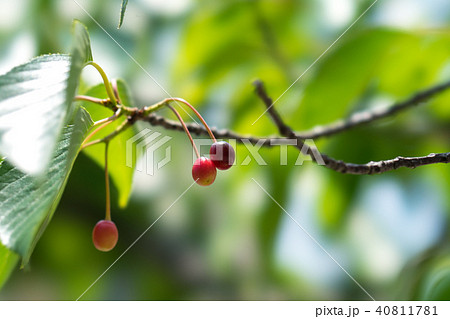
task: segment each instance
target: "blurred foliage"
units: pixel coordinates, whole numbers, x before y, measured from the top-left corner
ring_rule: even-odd
[[[108,153],[108,158],[114,159],[109,166],[109,173],[112,181],[119,190],[119,195],[117,199],[120,207],[126,207],[131,191],[134,167],[136,160],[136,154],[132,154],[131,162],[127,164],[125,148],[127,140],[131,138],[138,132],[135,127],[131,127],[109,142]],[[82,104],[89,113],[94,121],[97,121],[112,116],[113,112],[96,104],[88,102],[83,102]],[[104,151],[104,145],[98,144],[83,150],[86,154],[94,160],[100,167],[104,168],[105,158]],[[102,138],[110,134],[126,119],[125,116],[122,116],[114,122],[92,136],[91,141]],[[120,79],[117,83],[118,91],[123,105],[134,105],[129,95],[128,88]],[[103,83],[86,90],[83,95],[91,96],[103,99],[108,97]]]
[[[0,266],[0,289],[6,281],[10,275],[10,274],[16,265],[18,260],[19,260],[18,255],[13,252],[9,250],[4,246],[0,243],[0,255],[1,259]]]
[[[380,176],[344,176],[306,162],[301,166],[294,166],[299,153],[289,147],[287,165],[280,164],[280,148],[261,149],[260,153],[267,165],[259,165],[245,146],[237,145],[237,166],[226,172],[221,172],[211,188],[192,187],[82,298],[100,300],[293,299],[367,299],[366,295],[297,226],[293,232],[285,226],[293,222],[251,179],[256,180],[351,274],[377,299],[448,299],[448,250],[440,245],[448,231],[450,171],[446,164],[411,170],[403,169]],[[256,78],[263,80],[280,113],[294,129],[301,130],[328,123],[361,110],[384,107],[407,98],[416,92],[450,79],[449,7],[441,8],[448,20],[440,21],[433,15],[423,24],[395,28],[377,19],[385,4],[379,3],[359,21],[303,76],[286,92],[289,87],[372,2],[368,1],[348,1],[354,9],[345,24],[335,26],[324,13],[323,1],[304,0],[256,1],[175,1],[157,5],[157,1],[129,1],[122,29],[116,30],[120,1],[79,1],[89,13],[153,78],[148,77],[81,9],[68,0],[23,0],[27,9],[7,32],[0,29],[0,59],[9,49],[14,37],[26,32],[32,34],[34,55],[67,51],[71,19],[78,18],[88,26],[96,60],[111,77],[121,77],[128,86],[136,106],[148,105],[166,96],[160,85],[172,95],[184,98],[197,107],[212,126],[260,136],[278,133],[269,118],[264,115],[253,125],[265,108],[253,92],[251,81]],[[120,230],[118,248],[107,254],[96,252],[91,242],[91,230],[104,212],[104,179],[99,151],[79,155],[59,207],[36,249],[29,269],[16,271],[0,293],[0,299],[76,299],[191,184],[192,153],[184,134],[151,127],[155,130],[171,137],[172,161],[152,176],[136,171],[129,207],[121,210],[114,199],[126,202],[120,179],[130,180],[130,173],[124,173],[113,185],[113,217]],[[336,158],[358,163],[404,156],[416,156],[449,151],[450,91],[406,112],[330,138],[314,141],[322,151]],[[85,70],[86,84],[79,90],[84,92],[99,79],[91,79]],[[421,239],[422,243],[403,241],[411,232]],[[379,194],[375,190],[389,182],[395,186]],[[432,252],[424,265],[419,262],[430,248]],[[120,157],[111,156],[112,162],[120,166]],[[360,243],[370,244],[363,250],[354,248]],[[430,223],[407,223],[422,218]],[[139,123],[138,129],[150,127]],[[399,283],[402,289],[391,289]]]

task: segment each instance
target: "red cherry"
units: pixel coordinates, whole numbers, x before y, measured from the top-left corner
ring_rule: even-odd
[[[199,157],[195,162],[192,169],[192,175],[194,179],[198,184],[202,186],[206,186],[210,185],[214,182],[217,173],[216,168],[213,162],[209,159],[205,157]]]
[[[228,143],[224,141],[220,141],[222,142],[217,142],[213,143],[210,149],[210,157],[216,168],[222,170],[226,170],[230,168],[234,164],[235,158],[235,152],[232,146]]]
[[[112,250],[115,246],[118,240],[118,231],[116,226],[114,222],[107,220],[100,220],[94,227],[92,236],[94,245],[98,250],[103,251],[108,251]]]

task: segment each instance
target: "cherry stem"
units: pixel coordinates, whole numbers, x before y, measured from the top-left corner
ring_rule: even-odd
[[[87,136],[81,146],[83,148],[92,137],[99,131],[105,127],[110,124],[120,116],[122,110],[119,108],[111,117],[105,118],[101,120],[94,122],[93,127],[92,125],[91,129],[99,125],[101,125],[98,127]]]
[[[204,119],[198,111],[189,103],[185,100],[181,98],[168,98],[164,100],[167,102],[174,101],[183,103],[184,104],[190,108],[196,115],[205,127],[208,132],[209,135],[215,144],[217,141],[214,135]]]
[[[112,87],[115,98],[118,104],[121,104],[121,100],[119,95],[117,81],[116,79],[113,79],[111,82]]]
[[[205,127],[209,135],[214,142],[217,142],[215,137],[211,130],[204,119],[203,118],[197,110],[189,103],[185,100],[180,98],[167,98],[163,100],[162,101],[150,106],[145,107],[144,110],[143,114],[146,115],[156,111],[165,106],[168,106],[170,101],[176,102],[180,102],[184,104],[190,108],[196,115],[198,117]]]
[[[106,143],[126,129],[131,125],[127,118],[111,133],[108,135],[100,139],[95,140],[91,142],[83,144],[81,148],[82,149],[86,148],[93,145],[101,143]]]
[[[97,104],[103,105],[109,101],[108,99],[102,99],[89,96],[82,95],[78,95],[73,99],[76,101],[86,101]]]
[[[102,125],[113,121],[118,117],[114,115],[113,116],[94,122],[92,127],[99,126],[97,125]]]
[[[198,150],[188,129],[185,123],[180,115],[171,105],[167,104],[167,107],[172,110],[172,111],[176,116],[180,122],[192,145],[196,154],[197,158],[200,158],[200,155]]]
[[[90,61],[85,64],[86,66],[89,65],[93,66],[99,73],[101,76],[103,80],[104,85],[108,96],[115,107],[117,105],[114,93],[108,78],[106,74],[102,68],[96,63],[92,61]]]
[[[110,187],[109,182],[108,163],[108,150],[109,142],[108,140],[105,144],[105,179],[106,199],[106,209],[105,220],[111,221],[111,216],[110,197]]]
[[[83,143],[81,147],[84,148],[85,146],[92,137],[99,131],[108,125],[112,123],[112,120],[109,120],[98,127],[87,136]]]

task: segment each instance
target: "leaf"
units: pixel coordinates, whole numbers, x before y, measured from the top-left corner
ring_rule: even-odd
[[[120,16],[119,20],[118,29],[120,29],[120,26],[121,28],[123,22],[124,16],[128,2],[128,0],[122,0],[122,3],[120,11]]]
[[[90,38],[86,27],[78,20],[74,20],[72,26],[72,33],[74,38],[72,43],[71,54],[72,61],[71,65],[67,91],[67,97],[68,107],[71,107],[73,98],[75,95],[81,73],[84,67],[86,62],[93,61],[93,59],[90,42]]]
[[[88,113],[80,107],[71,123],[63,128],[49,165],[42,178],[32,176],[21,171],[6,160],[0,164],[0,241],[9,249],[19,254],[23,259],[23,264],[27,263],[34,247],[50,220],[58,204],[81,144],[93,123]]]
[[[306,128],[329,122],[345,117],[357,107],[364,106],[364,99],[370,99],[377,93],[384,97],[390,97],[394,100],[401,100],[406,98],[416,91],[424,89],[439,81],[439,74],[448,61],[450,38],[447,34],[421,34],[385,29],[373,29],[361,33],[345,42],[340,46],[328,53],[316,66],[317,70],[305,87],[301,104],[292,117],[295,121],[294,127],[298,128],[298,121]]]
[[[7,158],[9,162],[25,172],[32,174],[41,173],[47,166],[50,160],[52,152],[66,115],[67,105],[66,101],[67,83],[69,79],[70,63],[70,57],[66,55],[44,55],[36,58],[25,64],[14,68],[5,75],[0,76],[0,153]]]
[[[74,21],[74,42],[72,52],[72,58],[66,55],[57,54],[40,56],[20,66],[14,68],[5,75],[0,76],[0,153],[7,158],[10,164],[27,173],[35,175],[42,173],[48,165],[58,137],[66,118],[73,114],[70,110],[81,72],[85,62],[92,59],[88,34],[84,26],[80,22]]]
[[[436,84],[439,76],[449,59],[450,51],[450,37],[447,33],[439,34],[434,34],[409,34],[396,41],[389,54],[383,62],[379,71],[380,90],[395,97],[402,98],[410,95],[414,92],[419,91]]]
[[[134,125],[117,136],[109,142],[108,154],[109,162],[109,172],[111,179],[118,191],[118,203],[120,207],[126,207],[131,191],[132,183],[134,172],[134,164],[137,156],[133,156],[133,161],[131,167],[126,165],[126,144],[127,140],[133,137],[137,132]],[[83,102],[83,106],[87,109],[95,121],[108,117],[112,115],[111,111],[99,105],[87,102]],[[84,153],[92,159],[104,169],[104,144],[96,145],[84,149]],[[93,136],[92,140],[104,137],[112,132],[125,118],[121,117]],[[122,104],[127,105],[132,105],[128,91],[124,83],[120,79],[117,82]],[[91,96],[101,98],[108,98],[103,84],[100,84],[89,89],[85,94]]]
[[[317,67],[317,71],[314,76],[305,87],[302,101],[292,117],[297,123],[300,119],[304,126],[308,127],[333,121],[344,116],[361,97],[365,91],[380,63],[393,44],[404,36],[404,33],[388,30],[381,30],[377,29],[364,32],[348,41],[324,58]]]
[[[72,26],[72,31],[74,39],[72,46],[71,55],[84,64],[85,63],[93,60],[92,54],[89,34],[87,29],[85,25],[80,22],[81,21],[74,19]]]
[[[0,290],[6,281],[9,277],[16,264],[18,260],[18,255],[8,249],[0,243]]]

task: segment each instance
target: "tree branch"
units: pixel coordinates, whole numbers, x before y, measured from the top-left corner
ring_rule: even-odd
[[[337,121],[324,126],[318,126],[308,131],[300,132],[296,134],[305,139],[315,139],[321,137],[330,136],[350,129],[354,127],[369,123],[395,114],[408,108],[413,107],[450,88],[450,81],[449,81],[420,92],[402,102],[394,104],[382,110],[374,110],[358,112],[346,119]]]
[[[414,168],[420,166],[438,163],[450,163],[450,153],[430,154],[423,157],[397,157],[393,159],[375,162],[372,161],[366,164],[359,164],[347,163],[333,158],[321,153],[314,147],[304,144],[304,139],[293,131],[290,127],[285,124],[275,109],[271,99],[266,92],[262,82],[258,80],[254,82],[256,88],[256,92],[267,108],[267,113],[270,115],[281,134],[289,138],[296,138],[297,142],[296,147],[304,154],[310,156],[312,160],[329,168],[335,171],[346,174],[353,174],[358,175],[382,173],[402,167]],[[421,101],[428,95],[423,93],[416,95],[415,99],[409,101]],[[398,108],[404,108],[410,105],[405,102],[402,104],[398,104]],[[442,91],[444,86],[442,85],[433,91]]]
[[[275,137],[256,137],[248,135],[242,135],[234,132],[230,130],[224,129],[211,128],[211,130],[216,137],[220,139],[233,139],[241,143],[248,141],[254,144],[260,143],[261,145],[266,147],[270,147],[282,144],[289,144],[289,139],[285,138]],[[166,129],[170,130],[183,131],[183,127],[179,123],[154,114],[151,114],[146,117],[143,120],[149,123],[154,126],[160,126]],[[190,133],[199,136],[203,135],[207,137],[208,133],[204,127],[194,123],[186,123],[187,128],[189,129]]]
[[[450,159],[450,153],[441,153],[437,154],[432,154],[422,157],[399,157],[390,160],[377,162],[372,162],[365,164],[353,164],[333,159],[324,154],[320,154],[326,167],[341,173],[350,174],[372,174],[381,173],[403,167],[414,168],[420,166],[438,163],[449,163]],[[266,138],[241,135],[229,130],[224,129],[220,130],[212,128],[213,133],[217,138],[234,139],[238,142],[242,143],[248,141],[254,144],[260,143],[263,147],[270,147],[277,146],[281,144],[291,144],[292,139],[288,138],[272,137]],[[168,120],[163,117],[152,114],[144,119],[153,126],[160,126],[170,130],[183,131],[183,127],[176,121]],[[192,134],[208,136],[208,132],[203,127],[196,124],[186,123],[187,127]],[[303,140],[302,136],[298,135],[294,138]],[[311,154],[314,152],[306,146]]]
[[[417,105],[450,88],[450,81],[428,89],[418,93],[403,102],[397,103],[383,110],[374,110],[355,113],[345,120],[341,120],[322,126],[318,126],[313,129],[296,133],[296,136],[302,139],[315,139],[330,136],[353,128],[360,125],[365,124],[396,114],[401,111]],[[213,128],[212,131],[216,137],[221,138],[235,139],[239,141],[248,140],[253,143],[262,143],[263,146],[268,147],[281,144],[289,144],[288,139],[276,137],[257,137],[244,135],[225,129],[217,129]],[[172,121],[156,115],[152,114],[144,119],[151,124],[157,126],[161,126],[170,130],[174,130],[183,131],[183,127],[178,122]],[[195,124],[187,124],[188,129],[195,135],[207,135],[208,133],[202,126]],[[266,105],[268,102],[263,100]],[[280,133],[284,136],[287,134]]]
[[[346,163],[342,161],[334,159],[323,154],[322,157],[325,163],[325,166],[331,169],[344,174],[365,175],[378,174],[397,169],[402,167],[413,168],[426,165],[441,163],[450,163],[450,152],[446,153],[437,153],[439,154],[432,153],[426,156],[418,157],[403,157],[399,156],[393,159],[375,162],[372,161],[366,164],[360,164]]]
[[[272,104],[272,100],[268,95],[261,81],[255,81],[254,84],[258,95],[268,109],[268,113],[274,122],[279,132],[284,137],[258,137],[239,134],[230,130],[212,128],[211,130],[217,138],[228,139],[234,139],[240,143],[248,142],[266,147],[271,147],[283,144],[292,145],[292,139],[296,140],[296,147],[305,155],[310,156],[313,161],[335,171],[346,174],[365,175],[382,173],[404,167],[413,168],[425,165],[450,162],[450,153],[431,154],[420,157],[397,157],[393,159],[363,164],[346,163],[319,152],[317,148],[304,144],[304,140],[328,136],[350,129],[356,126],[364,124],[395,114],[400,111],[418,104],[445,90],[450,88],[450,82],[444,83],[419,93],[401,103],[397,103],[382,111],[368,111],[355,114],[346,120],[342,120],[323,127],[304,132],[295,133],[283,120]],[[152,113],[140,119],[145,121],[154,126],[160,126],[170,130],[183,131],[183,127],[178,123]],[[192,134],[199,135],[208,135],[207,130],[202,126],[188,122],[187,127]]]

